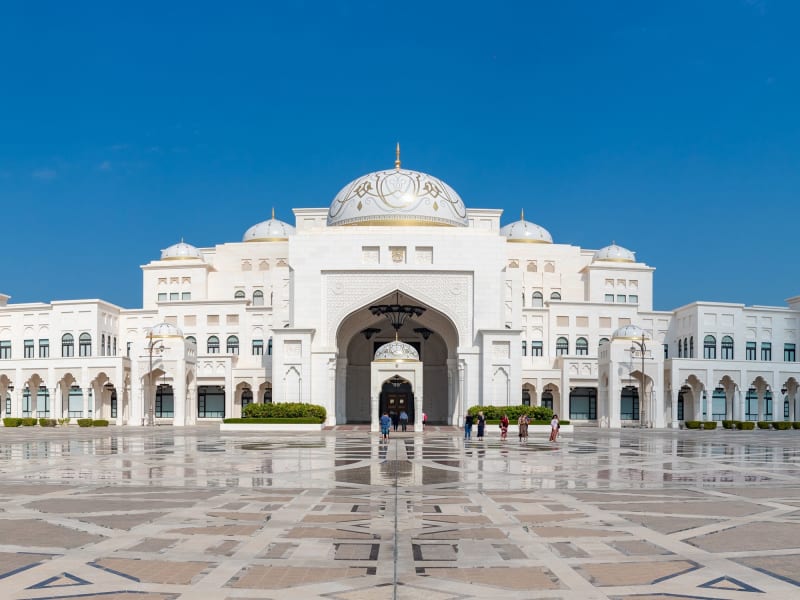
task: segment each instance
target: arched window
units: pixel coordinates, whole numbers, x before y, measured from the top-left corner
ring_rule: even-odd
[[[683,358],[682,340],[679,339],[677,343],[678,351],[678,358]]]
[[[243,410],[249,404],[253,403],[253,391],[248,388],[242,389],[241,398],[241,406]]]
[[[62,336],[62,357],[74,357],[74,339],[71,334],[67,333]]]
[[[237,336],[233,335],[228,336],[226,343],[226,350],[228,354],[239,354],[239,340]]]
[[[527,343],[524,339],[521,343],[522,345],[522,357],[527,356]]]
[[[532,302],[531,307],[538,308],[543,307],[543,294],[537,291],[532,294]]]
[[[691,357],[689,351],[688,353],[687,344],[687,340],[688,339],[684,338],[683,343],[683,349],[684,357],[689,358]]]
[[[191,336],[186,336],[186,341],[191,342],[191,343],[196,345],[197,344],[196,339],[195,337],[190,335]]]
[[[704,337],[704,359],[716,359],[716,340],[714,336],[708,335]]]
[[[561,300],[561,294],[558,292],[552,292],[550,296],[551,301],[552,300],[559,301]]]
[[[567,337],[559,337],[556,342],[556,356],[564,355],[568,354],[569,349],[569,345]]]
[[[601,346],[605,343],[607,343],[609,342],[609,338],[603,337],[599,339],[599,346]]]
[[[79,337],[79,356],[86,357],[90,357],[92,353],[92,341],[90,333],[82,333]]]
[[[240,300],[245,298],[245,292],[242,290],[237,290],[234,295],[234,299]]]
[[[273,345],[273,341],[271,337],[270,337],[268,341],[267,354],[267,355],[271,356],[272,355]]]
[[[734,360],[734,339],[730,336],[724,336],[721,341],[721,358],[724,360]]]
[[[263,291],[259,290],[255,290],[253,293],[253,306],[264,306],[264,295]]]
[[[101,337],[100,353],[102,357],[103,356],[105,355],[105,334],[102,334]]]
[[[688,357],[693,358],[695,353],[694,350],[694,339],[692,335],[689,339],[689,352]]]
[[[207,354],[215,354],[220,352],[219,340],[217,336],[209,336],[207,343]]]
[[[588,355],[588,347],[589,345],[587,339],[582,337],[578,337],[576,341],[576,354],[584,356]]]

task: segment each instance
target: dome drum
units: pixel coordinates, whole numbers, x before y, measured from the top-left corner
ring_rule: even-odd
[[[412,346],[399,340],[395,340],[379,347],[375,353],[374,358],[374,362],[419,362],[419,355],[416,349]]]

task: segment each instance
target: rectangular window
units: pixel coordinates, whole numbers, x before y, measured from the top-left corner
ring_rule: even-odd
[[[159,302],[166,301],[167,299],[167,294],[165,293],[158,293],[158,294],[157,298]]]
[[[617,295],[616,298],[616,302],[619,303],[626,303],[626,296],[624,295]]]
[[[181,295],[181,300],[186,301],[191,300],[191,292],[182,292]]]
[[[11,359],[11,340],[2,340],[0,343],[0,359]]]
[[[127,342],[126,345],[126,355],[129,359],[131,355],[131,350],[132,342]]]
[[[638,295],[628,295],[628,303],[634,304],[638,304]]]
[[[746,342],[746,360],[756,360],[757,349],[756,346],[756,342]]]
[[[35,351],[34,340],[30,339],[28,340],[24,340],[24,358],[34,358]]]
[[[784,343],[784,362],[796,362],[796,347],[794,343]]]
[[[761,342],[761,361],[772,361],[771,350],[771,343],[765,342]]]
[[[614,301],[614,294],[605,294],[605,302],[609,303],[613,303]]]
[[[39,339],[39,358],[49,358],[49,339]]]
[[[180,295],[177,292],[173,292],[169,294],[169,297],[170,301],[175,301],[179,300]]]
[[[257,356],[263,355],[264,351],[264,345],[263,340],[259,339],[258,340],[254,339],[252,342],[252,355]]]
[[[663,344],[664,356],[664,358],[665,360],[669,358],[669,345],[667,344]]]
[[[521,347],[522,352],[522,356],[527,356],[527,342],[523,340],[522,343],[522,349]]]
[[[531,341],[531,356],[535,356],[539,357],[543,356],[543,341]]]

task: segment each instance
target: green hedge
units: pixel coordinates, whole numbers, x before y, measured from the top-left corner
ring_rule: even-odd
[[[723,428],[728,429],[736,429],[737,421],[731,420],[723,420],[722,422]]]
[[[488,421],[499,421],[505,413],[511,423],[516,423],[521,414],[526,414],[530,416],[532,421],[545,421],[549,423],[553,416],[553,410],[547,407],[518,405],[510,406],[494,406],[490,405],[484,406],[476,405],[468,408],[468,414],[476,416],[481,410]]]
[[[316,417],[300,417],[296,418],[228,418],[223,420],[223,423],[230,424],[318,424],[322,422]]]
[[[57,423],[55,419],[43,418],[39,418],[38,422],[40,427],[56,427]]]
[[[737,423],[737,428],[743,430],[754,430],[755,428],[755,422],[749,421],[742,421]]]
[[[37,422],[37,419],[32,417],[26,417],[22,418],[22,425],[25,426],[35,426]]]
[[[779,430],[787,430],[792,428],[792,423],[787,421],[780,421],[778,422],[773,422],[772,424],[774,429]]]
[[[92,426],[95,427],[105,427],[109,426],[109,420],[100,419],[98,420],[93,420],[92,422]]]
[[[5,427],[18,427],[22,425],[22,418],[6,417],[8,418],[3,418],[3,422]]]
[[[253,403],[246,406],[243,411],[243,417],[249,419],[277,418],[282,419],[312,418],[317,423],[324,423],[326,416],[326,409],[319,405],[300,403],[280,403],[258,404]]]
[[[708,430],[715,430],[717,427],[717,422],[715,421],[707,421],[703,422],[703,429]]]
[[[759,429],[770,429],[771,424],[770,422],[762,421],[758,421],[757,424]]]
[[[531,420],[529,424],[532,425],[550,425],[551,420]],[[491,420],[487,419],[486,424],[489,425],[499,425],[500,421],[499,419],[495,419]],[[560,425],[569,425],[571,421],[567,420],[559,420]],[[512,421],[509,418],[509,425],[515,425],[518,423],[516,421]]]
[[[77,419],[77,424],[81,427],[91,427],[92,425],[92,419],[88,419],[80,418],[82,419]]]
[[[800,429],[800,422],[793,422],[792,425],[793,425],[793,429]]]
[[[701,422],[699,421],[694,421],[696,420],[688,421],[688,420],[684,422],[687,429],[700,429],[700,426]]]

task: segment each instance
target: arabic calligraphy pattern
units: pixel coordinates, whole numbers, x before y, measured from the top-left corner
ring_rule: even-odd
[[[330,207],[327,221],[327,225],[421,225],[464,226],[468,224],[465,205],[457,193],[446,183],[428,174],[404,169],[393,169],[370,173],[351,182],[338,193]]]

